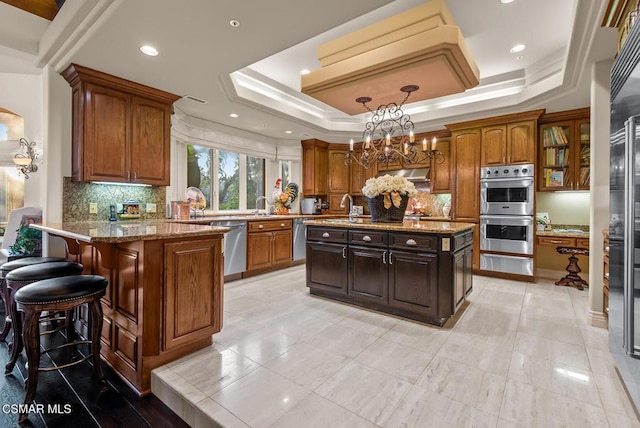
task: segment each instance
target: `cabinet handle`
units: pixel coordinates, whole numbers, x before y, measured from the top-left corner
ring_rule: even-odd
[[[259,229],[263,229],[265,227],[261,224],[259,225],[258,226]]]
[[[327,232],[324,232],[322,235],[322,237],[327,238],[331,237],[329,236],[331,235]]]
[[[553,244],[561,244],[565,241],[555,240],[551,240],[547,241]]]
[[[605,252],[609,253],[609,246],[606,246],[605,248]]]
[[[417,245],[417,242],[413,239],[409,239],[406,241],[406,245],[413,246]]]
[[[389,255],[389,264],[391,265],[393,264],[392,257],[392,253],[390,250]]]
[[[342,252],[342,256],[345,260],[347,258],[346,253],[346,247],[347,249],[346,245],[345,247],[343,247]]]
[[[371,242],[371,237],[367,235],[366,235],[361,239],[366,242]]]
[[[127,171],[127,181],[130,181],[130,171]]]
[[[134,171],[133,181],[136,182],[137,180],[137,173],[138,172]]]
[[[384,251],[382,256],[382,260],[383,264],[386,264],[386,256],[387,252],[385,251]]]
[[[282,227],[285,227],[285,224],[283,223],[282,222],[280,226]]]
[[[604,277],[607,279],[609,279],[609,274],[610,276],[609,272],[608,272],[604,274]]]

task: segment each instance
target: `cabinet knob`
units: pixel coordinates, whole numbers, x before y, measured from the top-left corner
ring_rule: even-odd
[[[406,241],[406,245],[413,246],[417,245],[417,242],[413,239],[409,239]]]
[[[366,235],[361,239],[366,242],[371,242],[371,237],[367,235]]]
[[[609,253],[609,246],[606,246],[605,248],[605,252]]]
[[[322,235],[322,237],[326,238],[330,237],[330,234],[328,232],[324,232]]]
[[[608,275],[610,275],[608,271],[607,273],[604,274],[604,277],[607,279],[609,279],[610,276]]]
[[[258,226],[259,229],[263,229],[265,227],[261,224],[259,225]]]
[[[281,225],[281,227],[285,227],[285,223],[281,223],[280,227]]]

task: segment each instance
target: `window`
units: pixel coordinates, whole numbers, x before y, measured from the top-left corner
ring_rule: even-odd
[[[291,181],[291,161],[280,161],[279,170],[279,176],[282,180],[282,189],[286,188],[286,187]]]
[[[187,185],[200,188],[205,196],[208,208],[215,211],[225,211],[248,210],[254,208],[257,197],[264,195],[265,169],[265,159],[251,156],[245,154],[195,145],[187,145]]]

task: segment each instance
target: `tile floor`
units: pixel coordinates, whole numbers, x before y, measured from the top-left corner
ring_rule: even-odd
[[[616,374],[608,349],[607,330],[586,326],[588,292],[554,285],[550,282],[526,283],[475,276],[470,304],[452,329],[442,329],[311,296],[306,288],[304,265],[274,273],[225,284],[224,329],[214,336],[214,345],[152,372],[152,392],[192,426],[259,427],[554,427],[640,427]]]

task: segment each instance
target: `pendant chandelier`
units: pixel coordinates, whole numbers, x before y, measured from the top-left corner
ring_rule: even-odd
[[[372,113],[371,120],[365,124],[363,135],[362,152],[354,153],[353,140],[350,141],[349,150],[345,156],[345,163],[350,164],[355,162],[365,168],[369,168],[378,163],[386,166],[390,163],[398,163],[403,167],[422,163],[433,160],[438,163],[444,163],[444,154],[436,149],[436,137],[429,142],[425,139],[420,143],[415,143],[414,125],[409,116],[403,112],[402,107],[412,93],[420,88],[416,85],[406,85],[399,90],[407,94],[400,104],[394,102],[384,105],[380,105],[376,110],[372,110],[367,104],[373,100],[369,97],[360,97],[355,100]]]

